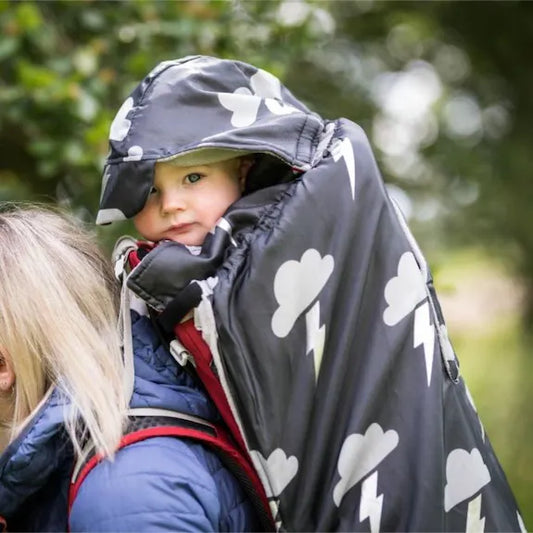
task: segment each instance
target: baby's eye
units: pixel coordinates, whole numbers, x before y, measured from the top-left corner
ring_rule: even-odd
[[[153,185],[150,189],[149,194],[150,195],[154,194],[158,192],[158,189],[154,186]]]
[[[199,181],[202,177],[200,174],[196,173],[191,173],[186,176],[185,179],[188,183],[195,183]]]

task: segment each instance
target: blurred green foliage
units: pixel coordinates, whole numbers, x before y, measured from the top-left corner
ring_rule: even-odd
[[[13,2],[1,1],[0,10],[0,200],[34,199],[71,205],[83,219],[93,220],[98,204],[101,170],[106,153],[109,126],[117,109],[138,81],[160,61],[192,54],[203,54],[244,59],[260,65],[281,77],[292,62],[310,42],[320,43],[320,30],[312,28],[312,19],[294,29],[277,22],[277,3],[262,2],[241,4],[224,1],[134,2],[111,2],[99,1]],[[107,240],[112,240],[114,233],[112,229]]]
[[[101,167],[106,154],[109,123],[129,91],[157,62],[190,54],[203,54],[237,58],[261,66],[282,78],[293,92],[326,117],[348,116],[363,126],[375,144],[377,157],[386,180],[408,193],[413,213],[411,224],[427,251],[451,242],[480,242],[507,258],[526,286],[525,325],[533,325],[533,240],[531,211],[533,158],[531,154],[533,105],[529,90],[533,85],[533,71],[528,67],[533,29],[533,2],[493,2],[449,2],[377,2],[358,0],[347,2],[259,0],[255,1],[196,0],[172,1],[80,1],[12,2],[0,0],[0,199],[33,198],[71,204],[81,216],[91,221],[98,203]],[[398,93],[398,86],[424,77],[437,93],[422,112],[412,104],[423,100],[422,85]],[[393,112],[386,96],[397,94]]]
[[[528,51],[533,43],[533,3],[520,1],[490,2],[403,2],[354,1],[332,2],[328,5],[337,27],[327,47],[312,47],[290,68],[286,82],[328,117],[347,116],[361,124],[372,137],[385,179],[409,192],[413,205],[411,225],[427,250],[436,250],[450,244],[481,244],[490,248],[492,254],[506,258],[523,281],[526,292],[524,326],[533,330],[533,235],[532,228],[533,168],[533,100],[531,96],[533,77]],[[418,115],[412,100],[424,101],[423,84],[408,84],[397,75],[411,72],[416,79],[424,78],[439,93],[424,114]],[[395,100],[383,104],[382,95],[391,84]],[[411,136],[416,149],[412,150],[406,139]],[[383,137],[391,145],[387,151]],[[398,129],[398,115],[403,121]],[[300,83],[301,79],[317,81]]]
[[[107,134],[114,114],[136,83],[159,61],[197,53],[239,59],[258,65],[280,77],[295,94],[328,119],[345,116],[359,123],[370,137],[386,181],[404,194],[411,212],[410,224],[436,268],[451,245],[480,244],[504,261],[524,285],[524,325],[533,330],[533,235],[532,229],[533,167],[533,100],[530,95],[533,82],[530,53],[533,36],[533,2],[425,2],[353,0],[344,2],[283,0],[79,1],[15,2],[0,0],[0,200],[31,199],[70,205],[82,219],[93,221],[98,202],[102,166],[107,150]],[[520,502],[533,501],[531,489],[517,471],[510,476],[521,492]],[[484,418],[495,442],[502,421],[487,409]],[[523,386],[516,385],[515,399],[522,406],[531,399],[525,373]],[[122,227],[101,229],[103,242],[108,246]],[[530,466],[516,461],[511,468],[531,472]],[[474,339],[465,349],[481,350]],[[520,353],[530,357],[525,346]]]

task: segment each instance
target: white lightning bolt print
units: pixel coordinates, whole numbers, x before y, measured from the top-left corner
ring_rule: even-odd
[[[279,516],[279,499],[275,498],[271,498],[273,499],[269,499],[269,505],[272,516],[274,519],[275,523],[276,531],[280,531],[282,524],[282,522]]]
[[[334,161],[337,162],[342,156],[346,165],[349,177],[352,195],[352,199],[355,200],[355,161],[353,147],[348,138],[346,138],[341,141],[338,141],[332,146],[331,151]]]
[[[224,218],[220,218],[217,223],[216,226],[220,228],[226,232],[229,236],[231,244],[236,247],[238,245],[237,244],[232,234],[232,228],[229,222]],[[214,230],[210,232],[214,234]]]
[[[320,326],[320,303],[318,300],[311,309],[306,314],[307,347],[306,354],[309,354],[312,350],[314,353],[315,382],[317,380],[322,360],[324,348],[326,330],[325,325]]]
[[[377,490],[378,472],[376,471],[363,482],[361,490],[361,497],[359,509],[359,521],[361,522],[367,518],[370,520],[370,533],[378,533],[380,529],[380,525],[382,510],[383,498],[383,494],[377,495]]]
[[[429,310],[429,305],[427,300],[423,305],[416,309],[414,321],[414,342],[413,346],[416,348],[423,343],[424,349],[428,387],[430,386],[434,350],[435,330],[430,321]]]
[[[483,533],[484,531],[485,518],[481,516],[481,501],[482,497],[481,493],[478,497],[469,502],[468,508],[466,528],[466,533]]]
[[[519,525],[519,526],[521,533],[527,533],[527,530],[524,523],[522,518],[519,512],[517,510],[516,512],[517,518]]]

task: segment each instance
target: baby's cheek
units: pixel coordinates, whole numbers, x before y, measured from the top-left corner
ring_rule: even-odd
[[[133,218],[134,227],[137,231],[143,235],[149,233],[155,229],[154,218],[152,212],[153,210],[149,207],[145,205],[145,208]]]

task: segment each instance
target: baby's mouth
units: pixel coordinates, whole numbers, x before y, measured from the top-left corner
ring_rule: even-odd
[[[188,223],[182,223],[173,225],[166,231],[170,231],[179,232],[186,231],[192,227],[194,223],[190,222]]]

